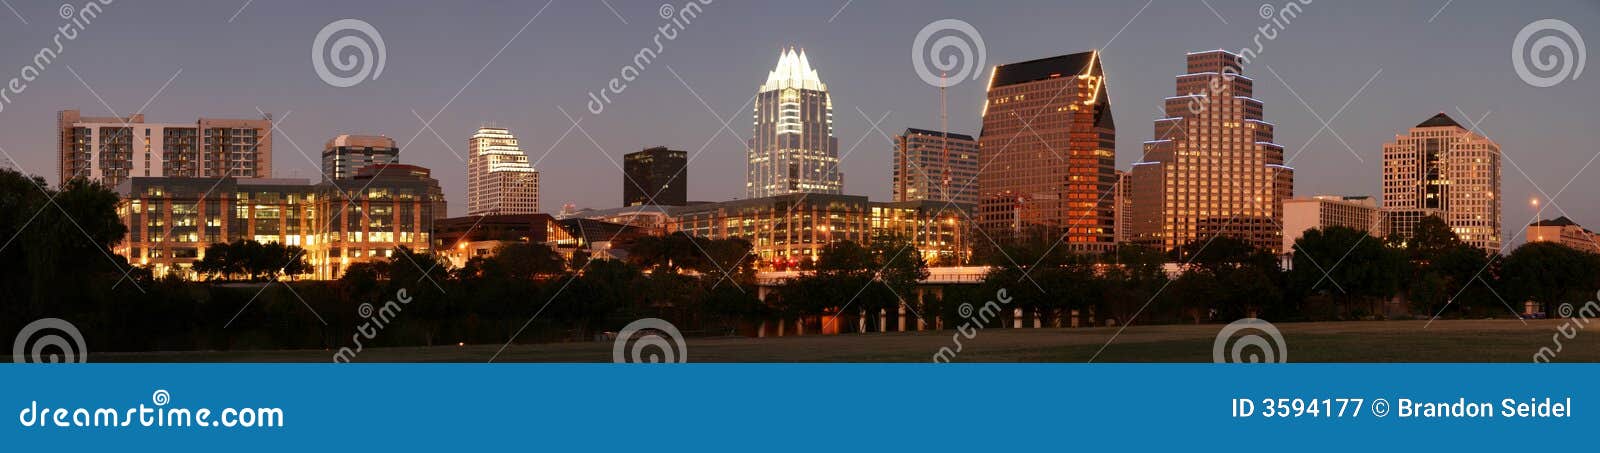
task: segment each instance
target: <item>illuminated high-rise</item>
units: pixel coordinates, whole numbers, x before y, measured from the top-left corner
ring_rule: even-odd
[[[777,66],[759,90],[754,107],[754,135],[748,142],[746,190],[746,198],[758,198],[795,193],[842,194],[843,175],[839,167],[837,141],[833,134],[831,99],[827,88],[810,64],[804,51],[790,48],[782,52]]]
[[[539,212],[539,174],[530,164],[527,155],[523,153],[516,138],[506,128],[480,127],[469,140],[468,183],[468,215],[530,214]]]
[[[1442,112],[1410,129],[1407,135],[1397,135],[1394,142],[1384,145],[1383,206],[1395,223],[1392,232],[1408,240],[1416,222],[1429,213],[1441,216],[1464,243],[1497,253],[1501,246],[1501,153],[1499,145],[1486,137],[1468,130]]]
[[[916,201],[923,200],[946,201],[961,205],[966,209],[976,206],[977,198],[978,142],[969,135],[909,128],[902,134],[895,136],[896,146],[893,158],[893,178],[892,201]]]
[[[1003,237],[1024,233],[1045,232],[1060,240],[1062,247],[1073,252],[1101,252],[1114,246],[1115,214],[1115,130],[1098,51],[1087,52],[996,66],[990,78],[980,135],[980,160],[984,166],[978,175],[979,203],[977,223],[990,236]]]
[[[1283,245],[1283,204],[1293,193],[1293,169],[1284,165],[1284,148],[1274,142],[1274,125],[1263,120],[1263,103],[1253,97],[1253,80],[1240,73],[1242,56],[1227,51],[1219,50],[1186,54],[1187,72],[1176,77],[1176,96],[1165,98],[1165,116],[1154,121],[1154,140],[1144,143],[1144,160],[1133,165],[1134,207],[1133,241],[1169,250],[1222,235],[1243,240],[1260,249],[1281,252]]]

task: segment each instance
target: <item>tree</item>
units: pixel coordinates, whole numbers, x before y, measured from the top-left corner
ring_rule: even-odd
[[[483,266],[486,271],[511,278],[530,280],[561,274],[566,268],[566,264],[562,257],[547,245],[521,242],[504,244],[497,248],[493,256],[487,259]]]
[[[1421,219],[1414,228],[1411,240],[1407,242],[1407,250],[1411,253],[1413,261],[1427,262],[1448,250],[1463,244],[1458,237],[1444,220],[1437,216],[1430,215]]]
[[[304,250],[296,246],[285,246],[274,241],[264,245],[256,241],[240,239],[230,243],[214,243],[205,248],[204,257],[193,264],[192,269],[199,275],[208,279],[221,278],[225,280],[231,280],[240,275],[250,280],[271,279],[283,274],[292,277],[308,273],[312,270],[307,262]]]
[[[1398,292],[1405,265],[1404,257],[1399,250],[1385,246],[1380,239],[1373,238],[1364,231],[1345,227],[1306,230],[1293,246],[1293,268],[1289,276],[1292,288],[1300,296],[1319,295],[1335,300],[1347,313],[1358,307],[1369,314],[1376,314],[1380,303]]]
[[[1510,301],[1530,300],[1543,304],[1546,313],[1559,314],[1559,306],[1565,302],[1580,308],[1596,288],[1600,288],[1600,277],[1596,273],[1596,269],[1600,269],[1600,255],[1581,251],[1552,242],[1533,242],[1522,245],[1505,258],[1500,274]]]
[[[118,319],[116,307],[131,301],[150,300],[154,278],[112,251],[128,231],[117,212],[119,196],[103,185],[80,179],[69,180],[58,189],[50,189],[42,178],[0,167],[0,262],[6,263],[4,272],[0,272],[0,332],[18,332],[23,324],[44,317],[58,317],[70,320],[90,336],[136,325],[139,319]]]
[[[862,305],[868,313],[876,313],[882,309],[897,313],[899,308],[908,302],[905,298],[914,293],[919,283],[928,277],[927,263],[915,244],[901,237],[895,236],[883,236],[874,240],[870,249],[873,282],[881,284],[888,294],[875,293],[871,299]],[[876,326],[879,331],[885,330],[886,326]]]
[[[1284,275],[1277,264],[1277,257],[1240,239],[1227,236],[1219,236],[1209,239],[1193,241],[1176,250],[1176,257],[1191,264],[1170,289],[1185,315],[1198,322],[1215,317],[1230,319],[1246,316],[1257,316],[1275,309],[1282,303]]]

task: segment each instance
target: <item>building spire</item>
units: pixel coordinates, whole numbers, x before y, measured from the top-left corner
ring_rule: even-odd
[[[780,57],[777,65],[761,88],[762,92],[788,88],[795,88],[822,91],[827,91],[826,85],[822,83],[816,70],[812,68],[806,55],[804,49],[798,49],[792,45],[786,49],[780,52]]]

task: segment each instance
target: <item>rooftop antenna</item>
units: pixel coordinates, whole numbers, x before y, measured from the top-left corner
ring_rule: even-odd
[[[949,193],[950,179],[949,175],[951,163],[949,154],[948,129],[948,120],[946,104],[946,92],[948,84],[947,79],[948,71],[941,72],[940,95],[940,102],[941,106],[940,113],[941,121],[942,153],[941,157],[943,166],[941,172],[942,195],[949,201],[953,200],[953,196]]]

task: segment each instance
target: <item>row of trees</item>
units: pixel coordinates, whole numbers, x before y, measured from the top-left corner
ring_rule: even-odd
[[[193,264],[193,269],[199,276],[209,279],[221,279],[228,280],[245,279],[253,281],[260,281],[270,279],[280,275],[296,277],[312,271],[301,248],[297,246],[288,246],[275,242],[263,244],[253,240],[237,240],[231,243],[216,243],[207,247],[202,258]]]
[[[842,241],[827,247],[800,276],[771,289],[758,301],[752,245],[739,239],[711,240],[680,234],[640,238],[627,245],[625,259],[591,259],[580,252],[569,257],[540,244],[513,244],[453,267],[435,255],[397,248],[389,259],[352,265],[338,281],[283,281],[273,276],[304,274],[304,254],[295,247],[244,241],[209,246],[194,270],[212,280],[254,280],[258,285],[217,285],[157,277],[109,252],[126,231],[116,216],[117,197],[102,186],[76,181],[51,191],[39,179],[0,169],[0,264],[0,328],[12,333],[34,318],[59,317],[76,323],[98,350],[285,348],[336,348],[347,345],[353,327],[365,321],[355,308],[364,303],[380,305],[404,288],[413,300],[374,343],[392,345],[521,342],[584,340],[644,316],[666,318],[691,335],[747,333],[762,322],[830,319],[840,332],[885,330],[875,314],[905,309],[920,321],[942,320],[946,329],[970,320],[958,308],[965,303],[980,305],[1005,288],[1025,317],[1047,325],[1206,322],[1257,316],[1277,320],[1363,319],[1392,316],[1509,317],[1530,299],[1551,308],[1567,301],[1578,305],[1600,287],[1600,256],[1548,243],[1528,244],[1501,258],[1463,244],[1438,218],[1425,220],[1410,241],[1373,238],[1360,231],[1340,228],[1309,231],[1295,245],[1292,270],[1282,271],[1278,257],[1227,237],[1189,244],[1170,254],[1128,245],[1101,256],[1073,254],[1044,234],[1011,241],[980,252],[976,259],[993,267],[981,284],[931,288],[918,284],[930,272],[922,254],[902,238],[880,237],[865,245]],[[1187,270],[1170,280],[1165,263],[1184,262]]]

